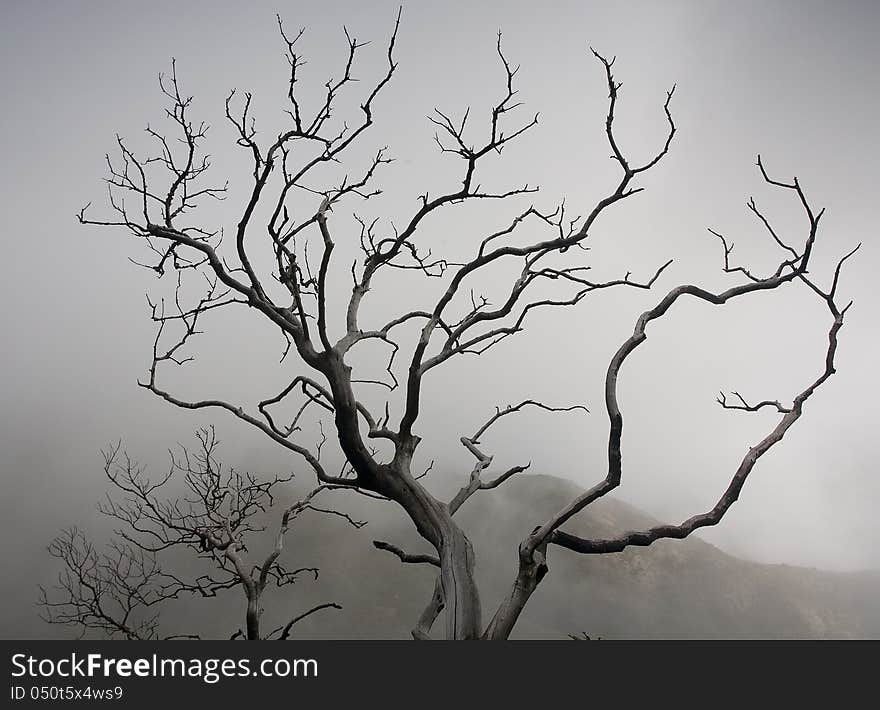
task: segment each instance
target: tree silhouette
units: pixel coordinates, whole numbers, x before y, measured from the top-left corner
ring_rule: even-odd
[[[154,480],[116,444],[104,452],[104,470],[112,488],[98,509],[119,525],[106,549],[97,548],[81,530],[70,528],[50,542],[49,553],[63,564],[57,587],[52,590],[41,589],[40,604],[47,622],[77,626],[84,632],[95,629],[109,636],[143,640],[199,637],[195,634],[178,633],[163,636],[159,612],[171,602],[185,596],[211,598],[229,590],[241,590],[246,602],[244,624],[230,638],[287,640],[295,624],[319,610],[342,607],[334,602],[320,603],[266,633],[262,628],[263,596],[268,586],[287,587],[306,575],[318,579],[317,567],[288,568],[281,558],[289,527],[305,511],[337,516],[358,528],[364,524],[341,512],[318,506],[316,498],[331,486],[321,485],[282,510],[267,553],[253,561],[249,552],[265,528],[278,489],[293,478],[290,474],[262,482],[250,473],[225,468],[217,458],[218,441],[212,428],[197,431],[198,446],[191,450],[182,446],[171,452],[168,472]]]
[[[671,109],[674,86],[661,106],[666,133],[655,153],[640,161],[629,156],[614,133],[620,85],[613,72],[614,61],[591,49],[608,93],[604,133],[620,175],[607,192],[578,216],[563,202],[548,210],[522,203],[538,191],[527,183],[493,189],[482,185],[480,167],[539,124],[537,114],[514,120],[522,105],[514,85],[518,69],[507,60],[499,34],[496,47],[503,79],[499,100],[488,108],[481,140],[469,109],[459,118],[438,109],[431,115],[438,150],[460,161],[459,182],[436,194],[424,193],[413,211],[401,221],[382,214],[370,220],[355,213],[352,231],[339,216],[354,201],[367,202],[378,193],[378,177],[392,160],[384,147],[359,171],[347,160],[374,121],[374,107],[397,70],[395,47],[400,15],[388,41],[383,74],[362,92],[356,115],[337,120],[339,97],[358,86],[352,71],[363,44],[346,32],[347,52],[339,78],[327,80],[316,106],[308,106],[299,93],[303,59],[297,45],[304,31],[292,34],[278,21],[289,70],[287,89],[287,128],[271,141],[259,140],[249,94],[229,93],[224,113],[251,165],[249,194],[231,233],[231,245],[220,245],[224,232],[195,217],[211,214],[204,204],[225,197],[226,183],[207,181],[210,163],[202,148],[208,127],[190,118],[192,99],[181,91],[175,68],[160,80],[174,139],[148,127],[157,151],[140,156],[118,137],[118,157],[109,160],[110,217],[92,217],[85,208],[78,214],[81,224],[122,228],[145,243],[155,258],[144,265],[176,281],[174,299],[150,303],[157,329],[148,376],[140,385],[177,408],[221,410],[258,430],[306,464],[320,483],[390,500],[402,509],[436,554],[411,554],[384,541],[374,543],[408,563],[437,567],[435,590],[412,635],[425,639],[443,611],[446,637],[457,639],[507,639],[528,600],[548,570],[548,550],[555,546],[582,554],[606,554],[668,538],[684,538],[700,527],[717,524],[735,501],[758,459],[778,443],[801,415],[810,396],[834,374],[838,334],[849,306],[838,302],[838,286],[845,255],[823,280],[811,275],[811,260],[823,212],[813,207],[797,178],[787,181],[771,177],[759,156],[756,164],[765,185],[791,196],[805,214],[805,233],[796,243],[784,238],[753,199],[747,205],[780,253],[779,261],[765,273],[733,262],[733,244],[719,232],[724,271],[737,283],[717,293],[693,284],[676,285],[636,319],[634,330],[613,355],[605,374],[605,411],[609,424],[605,477],[546,520],[536,520],[533,531],[519,545],[517,571],[509,592],[484,620],[472,546],[454,514],[474,493],[493,489],[526,470],[528,463],[490,474],[493,458],[483,440],[499,420],[528,410],[552,414],[584,409],[578,405],[550,405],[530,397],[498,409],[462,444],[474,458],[474,466],[458,493],[444,501],[430,492],[413,463],[419,443],[432,433],[420,427],[425,379],[464,355],[480,355],[521,333],[542,312],[567,308],[604,289],[653,289],[672,261],[661,264],[643,278],[594,279],[584,260],[591,231],[601,217],[644,189],[638,182],[667,156],[677,130]],[[828,345],[816,376],[785,404],[773,399],[752,403],[736,393],[718,396],[721,407],[745,413],[771,409],[780,415],[771,431],[747,452],[713,507],[680,523],[630,532],[613,539],[584,539],[564,530],[566,523],[622,482],[623,419],[617,386],[623,364],[680,300],[694,299],[718,306],[788,287],[803,287],[828,308]],[[190,360],[189,348],[208,312],[243,307],[279,331],[286,341],[281,366],[291,370],[288,385],[250,409],[222,398],[186,399],[173,392],[159,375]],[[438,257],[419,240],[425,226],[441,209],[488,201],[502,214],[498,229],[473,232],[473,250],[457,257]],[[405,307],[376,323],[363,324],[359,308],[370,293],[402,269],[439,282],[439,296],[422,308]],[[330,470],[320,458],[320,445],[312,447],[306,434],[307,413],[329,422],[345,463],[339,473]],[[387,346],[389,357],[383,380],[358,376],[355,349],[369,341]],[[498,265],[515,265],[499,304],[477,294],[479,283],[498,283]],[[337,242],[359,247],[360,258],[354,265],[337,257]],[[293,417],[284,424],[275,408],[296,399]],[[337,272],[351,277],[350,294],[333,286]],[[378,407],[371,403],[382,388],[389,394]],[[205,287],[199,297],[192,297],[194,280]],[[338,180],[326,178],[329,167],[341,170]]]

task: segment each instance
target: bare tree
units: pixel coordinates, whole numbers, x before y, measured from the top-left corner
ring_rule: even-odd
[[[288,568],[281,559],[285,537],[296,518],[308,510],[341,517],[356,528],[365,524],[339,511],[317,506],[316,497],[333,486],[321,485],[282,510],[269,552],[255,562],[248,558],[255,534],[266,531],[264,521],[273,505],[278,487],[292,480],[292,475],[278,476],[262,483],[250,473],[225,468],[216,457],[218,442],[213,428],[197,431],[198,447],[192,451],[182,446],[170,452],[171,462],[168,471],[155,481],[116,444],[104,452],[104,471],[114,490],[106,495],[98,510],[120,524],[105,551],[97,548],[82,531],[71,527],[50,543],[49,552],[64,565],[55,590],[41,589],[40,605],[48,622],[101,631],[109,636],[143,640],[199,637],[195,634],[161,635],[160,612],[167,603],[183,596],[210,598],[228,590],[240,589],[246,601],[243,627],[232,634],[231,638],[287,640],[295,623],[323,609],[343,607],[333,601],[316,605],[267,633],[261,629],[263,595],[268,586],[287,587],[304,575],[318,579],[317,567]],[[173,489],[183,487],[182,495]]]
[[[471,128],[471,111],[458,118],[438,109],[431,117],[439,150],[461,161],[460,182],[438,194],[423,194],[416,208],[403,219],[356,217],[354,233],[337,216],[348,203],[377,195],[376,178],[391,160],[383,147],[361,171],[347,171],[345,158],[374,122],[373,106],[395,74],[399,14],[387,46],[385,72],[361,94],[359,115],[336,121],[339,96],[356,86],[352,68],[363,44],[345,32],[348,49],[339,78],[326,81],[322,99],[309,110],[299,95],[302,58],[297,44],[303,32],[289,34],[278,20],[289,70],[287,128],[268,143],[258,142],[249,93],[228,95],[224,113],[253,166],[249,193],[233,231],[233,248],[221,251],[221,234],[193,218],[197,206],[225,195],[226,186],[204,182],[210,165],[201,148],[208,127],[190,118],[191,98],[181,92],[176,74],[160,79],[178,144],[148,127],[158,152],[140,157],[118,138],[119,158],[108,162],[111,216],[102,218],[79,212],[80,223],[123,228],[144,242],[157,257],[148,266],[161,274],[177,272],[174,305],[152,304],[152,316],[158,326],[148,378],[140,385],[178,408],[223,410],[258,430],[302,460],[321,483],[388,499],[400,507],[437,554],[412,554],[381,540],[375,544],[406,562],[437,567],[435,590],[412,635],[425,639],[443,609],[446,638],[507,639],[522,610],[548,569],[548,551],[552,545],[582,554],[606,554],[665,538],[684,538],[700,527],[717,524],[735,501],[756,463],[799,418],[809,397],[834,374],[838,334],[849,306],[840,306],[837,293],[843,256],[824,287],[809,271],[823,211],[814,209],[797,179],[786,181],[770,177],[759,156],[757,164],[765,185],[791,195],[803,210],[806,230],[797,244],[784,239],[752,199],[747,205],[782,255],[766,275],[732,262],[732,243],[715,231],[723,249],[723,270],[738,282],[717,294],[691,283],[674,287],[637,319],[634,330],[612,357],[605,375],[605,408],[608,421],[607,471],[603,479],[547,520],[536,520],[532,533],[518,545],[518,570],[507,595],[484,622],[471,542],[453,516],[474,493],[496,488],[528,467],[526,463],[487,477],[493,461],[482,440],[498,420],[527,410],[568,411],[579,407],[554,406],[532,399],[498,409],[475,433],[460,440],[476,461],[465,483],[451,500],[439,500],[420,479],[413,460],[425,432],[419,429],[424,379],[461,355],[484,353],[523,331],[539,312],[573,306],[602,289],[651,289],[672,262],[668,260],[641,281],[630,274],[606,281],[592,279],[589,267],[577,262],[598,219],[644,189],[638,181],[666,157],[676,132],[671,107],[674,89],[668,91],[661,109],[668,129],[656,152],[642,161],[629,157],[614,132],[619,89],[611,60],[592,49],[608,94],[605,134],[620,177],[582,216],[572,216],[564,202],[554,209],[516,208],[495,231],[473,235],[474,250],[456,259],[436,257],[419,240],[423,228],[441,209],[479,201],[519,205],[538,189],[525,184],[492,190],[477,177],[482,165],[537,125],[538,115],[510,123],[520,106],[514,83],[518,69],[505,58],[499,33],[497,52],[504,78],[499,100],[488,109],[483,141]],[[646,339],[648,326],[661,319],[681,300],[691,297],[717,306],[790,286],[802,285],[827,307],[830,324],[823,368],[788,404],[768,400],[752,404],[737,394],[719,396],[721,407],[748,413],[770,408],[780,415],[775,427],[747,453],[714,507],[681,523],[631,532],[614,539],[584,539],[564,530],[565,523],[621,484],[623,417],[618,400],[618,380],[623,363]],[[188,360],[183,354],[208,311],[244,306],[280,331],[298,368],[282,391],[261,401],[254,412],[224,399],[183,399],[166,388],[159,374]],[[391,313],[384,323],[365,325],[358,316],[363,299],[393,270],[410,270],[441,283],[440,296],[424,308]],[[330,418],[345,464],[338,475],[327,469],[299,426],[306,409]],[[386,380],[362,379],[353,372],[354,350],[365,341],[383,342],[390,351]],[[474,286],[499,263],[516,266],[500,304],[474,294]],[[353,281],[344,311],[335,327],[330,301],[334,273],[339,270]],[[266,212],[262,248],[270,247],[274,264],[264,270],[252,256],[258,236],[257,215]],[[182,276],[196,271],[207,288],[201,297],[184,306]],[[302,398],[291,424],[281,426],[269,410],[291,396]],[[333,253],[339,240],[358,244],[362,255],[356,264],[342,263]],[[322,169],[342,165],[340,179],[315,186]],[[368,407],[381,386],[401,397]],[[312,196],[311,206],[296,211],[293,197]]]

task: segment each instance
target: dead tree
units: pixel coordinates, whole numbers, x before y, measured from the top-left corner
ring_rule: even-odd
[[[321,485],[282,510],[268,552],[256,562],[250,559],[249,549],[255,546],[253,538],[264,531],[279,487],[293,479],[290,474],[262,482],[250,473],[225,468],[216,457],[218,442],[213,428],[197,431],[198,448],[173,450],[168,471],[155,481],[116,444],[104,452],[104,471],[112,486],[98,510],[119,524],[105,550],[98,549],[81,530],[70,528],[54,539],[49,547],[50,554],[64,565],[54,590],[41,589],[40,603],[45,621],[102,632],[109,636],[145,640],[199,637],[195,634],[161,635],[160,612],[169,602],[184,597],[211,598],[229,590],[240,590],[246,602],[243,627],[232,634],[231,638],[287,640],[295,623],[323,609],[343,607],[333,601],[316,605],[267,633],[261,627],[264,593],[269,586],[285,587],[308,575],[317,580],[319,570],[314,567],[288,568],[281,559],[286,535],[295,519],[308,510],[341,517],[356,528],[364,524],[341,512],[317,506],[316,498],[331,486]]]
[[[334,123],[339,96],[356,86],[352,70],[362,44],[346,32],[347,50],[340,76],[326,82],[322,100],[310,110],[300,97],[302,31],[292,36],[278,21],[289,69],[287,127],[271,141],[258,141],[249,94],[229,93],[224,114],[252,165],[249,190],[227,250],[219,245],[222,234],[194,218],[197,207],[225,196],[225,185],[204,182],[210,164],[200,149],[208,127],[191,119],[191,99],[180,91],[176,74],[160,79],[177,143],[148,127],[158,152],[140,157],[120,137],[118,159],[108,160],[111,217],[91,217],[85,209],[78,215],[82,224],[122,228],[142,240],[156,256],[148,265],[160,275],[174,271],[178,286],[173,307],[154,303],[151,316],[159,324],[148,377],[140,385],[177,408],[222,410],[256,429],[303,461],[321,483],[388,499],[401,508],[436,554],[414,555],[380,540],[376,545],[407,562],[437,567],[435,591],[413,633],[425,638],[443,608],[446,638],[505,639],[547,570],[548,550],[555,545],[580,554],[606,554],[665,538],[684,538],[700,527],[717,524],[736,499],[757,462],[800,417],[808,398],[833,375],[838,336],[848,306],[840,306],[837,294],[842,258],[824,287],[809,269],[823,211],[813,207],[799,181],[771,178],[759,156],[757,164],[765,185],[791,195],[804,211],[805,233],[797,243],[784,239],[752,199],[747,205],[781,253],[778,263],[765,272],[734,264],[728,239],[713,231],[723,247],[723,269],[737,284],[717,293],[690,283],[672,288],[636,320],[634,331],[613,356],[605,374],[605,409],[608,420],[607,470],[603,479],[547,520],[536,520],[533,532],[519,544],[517,573],[507,596],[485,621],[474,576],[475,556],[466,532],[455,522],[455,513],[474,493],[495,488],[527,468],[526,463],[485,478],[493,460],[481,440],[498,420],[528,409],[569,410],[530,399],[496,410],[484,425],[460,442],[476,459],[466,483],[451,500],[439,500],[420,480],[412,461],[425,432],[419,426],[424,380],[464,354],[481,354],[522,332],[539,312],[570,307],[602,289],[652,289],[672,261],[667,261],[642,280],[630,276],[598,281],[580,260],[596,221],[643,190],[638,181],[667,155],[676,131],[671,108],[674,86],[661,107],[668,131],[655,153],[643,161],[629,157],[614,132],[620,85],[612,71],[614,62],[593,50],[608,96],[603,128],[620,177],[582,216],[572,217],[564,203],[553,209],[515,208],[493,232],[472,235],[474,250],[455,259],[437,257],[419,239],[425,225],[442,209],[479,201],[499,205],[520,204],[538,189],[525,184],[488,190],[479,179],[480,167],[538,124],[538,115],[510,124],[520,104],[514,84],[517,71],[496,43],[504,80],[499,101],[488,109],[483,141],[471,130],[472,112],[458,118],[437,109],[432,117],[438,150],[461,161],[460,182],[439,194],[423,194],[416,208],[403,218],[357,219],[353,232],[339,219],[345,205],[377,195],[376,178],[391,160],[384,147],[360,170],[346,168],[347,155],[374,123],[374,105],[394,75],[399,15],[386,50],[384,72],[361,94],[359,114]],[[616,385],[625,360],[647,339],[647,330],[683,299],[698,299],[717,306],[790,286],[804,287],[827,306],[830,325],[823,367],[787,404],[772,400],[751,404],[737,394],[718,397],[722,408],[749,412],[770,408],[780,414],[776,426],[746,454],[714,508],[681,523],[632,532],[615,539],[583,539],[564,530],[566,522],[621,484],[623,421]],[[183,399],[167,388],[160,376],[164,368],[187,361],[182,353],[209,311],[243,307],[281,332],[298,367],[282,391],[263,400],[253,411],[223,399]],[[391,314],[384,322],[365,324],[359,316],[362,300],[395,270],[410,270],[442,283],[439,297],[424,307]],[[306,408],[329,417],[346,465],[339,475],[328,470],[303,436],[299,422]],[[353,375],[355,348],[369,340],[386,344],[391,355],[385,383]],[[473,294],[478,280],[499,264],[514,264],[515,271],[499,304]],[[351,291],[338,322],[327,302],[337,270],[351,275]],[[202,297],[184,306],[180,285],[184,273],[198,272],[207,288]],[[292,424],[280,425],[269,410],[293,395],[302,399]],[[341,263],[333,251],[340,240],[361,247],[359,263]],[[383,384],[401,397],[376,407],[363,392]],[[261,236],[274,257],[271,269],[251,257]],[[339,182],[314,186],[322,169],[342,165]],[[304,195],[314,199],[305,210],[292,207]],[[391,452],[377,454],[380,443]]]

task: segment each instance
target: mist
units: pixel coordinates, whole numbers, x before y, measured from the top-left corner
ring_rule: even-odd
[[[700,539],[744,560],[848,572],[880,569],[879,531],[873,504],[880,492],[872,441],[879,419],[871,394],[877,390],[876,185],[880,8],[875,3],[765,2],[567,3],[415,3],[405,3],[397,47],[398,72],[375,106],[375,124],[352,161],[356,167],[386,144],[393,161],[381,174],[382,195],[356,210],[399,223],[413,212],[424,192],[436,193],[459,180],[455,161],[438,153],[427,117],[436,106],[459,118],[469,106],[476,133],[505,87],[494,44],[500,28],[506,56],[521,67],[517,75],[521,118],[540,112],[539,124],[490,165],[480,181],[495,186],[540,185],[534,204],[551,209],[564,197],[572,215],[587,213],[616,181],[603,129],[608,87],[588,47],[616,56],[615,73],[622,82],[616,129],[629,155],[648,156],[664,137],[663,99],[673,83],[676,135],[669,154],[643,181],[646,190],[598,222],[583,260],[602,278],[648,279],[667,259],[675,259],[652,290],[611,290],[592,295],[575,308],[539,314],[523,333],[478,358],[462,359],[426,378],[419,453],[433,491],[450,492],[465,482],[474,462],[458,439],[475,431],[497,407],[532,397],[558,405],[583,404],[591,413],[529,413],[500,425],[486,442],[499,468],[531,462],[529,473],[559,476],[584,489],[604,477],[607,424],[603,408],[603,380],[608,361],[642,312],[680,282],[718,290],[736,282],[721,271],[723,251],[707,226],[733,238],[737,261],[771,271],[779,257],[744,204],[752,194],[791,241],[801,242],[806,224],[797,204],[767,187],[754,163],[759,152],[773,176],[796,176],[815,205],[827,208],[812,271],[820,281],[855,244],[864,244],[841,277],[841,292],[855,302],[842,329],[834,376],[809,402],[800,421],[757,466],[740,498],[719,526],[697,533]],[[230,89],[252,92],[259,138],[268,139],[282,128],[287,74],[274,13],[296,28],[303,26],[305,100],[341,69],[346,46],[342,26],[367,45],[356,71],[365,84],[381,75],[396,3],[28,2],[2,5],[2,190],[6,208],[0,382],[3,404],[0,464],[4,610],[0,624],[4,637],[70,636],[37,619],[36,585],[51,585],[57,572],[44,547],[60,529],[75,524],[101,536],[111,527],[94,510],[106,489],[99,449],[120,439],[134,458],[158,470],[166,465],[168,450],[201,426],[216,425],[226,462],[266,475],[293,470],[301,487],[311,482],[307,468],[263,436],[222,413],[180,411],[136,385],[146,375],[155,331],[144,294],[169,294],[166,281],[132,263],[145,249],[126,232],[77,225],[76,214],[88,202],[97,213],[106,208],[105,154],[114,150],[116,133],[142,145],[145,125],[161,125],[164,106],[156,78],[174,59],[183,90],[194,95],[193,115],[210,123],[209,148],[217,181],[230,180],[230,197],[197,211],[207,225],[234,227],[249,182],[247,161],[222,113]],[[651,328],[648,341],[621,373],[620,396],[626,419],[623,484],[613,496],[660,521],[677,522],[713,506],[748,447],[764,436],[776,414],[723,411],[714,401],[720,390],[741,392],[751,399],[789,400],[823,367],[828,319],[804,288],[789,288],[719,308],[688,301]],[[184,397],[222,397],[248,406],[278,391],[292,376],[279,361],[284,344],[279,334],[242,310],[206,322],[194,362],[167,379]],[[439,215],[419,239],[453,261],[480,235],[510,223],[511,208],[483,204]],[[378,323],[399,312],[401,300],[420,308],[443,286],[405,273],[379,280],[364,303],[363,321]],[[370,527],[396,526],[402,517],[380,506],[366,506]],[[382,375],[387,352],[365,350],[359,363],[366,375]],[[336,323],[351,284],[340,275]],[[348,208],[333,216],[353,234],[356,227]],[[340,246],[343,261],[357,253],[355,237]],[[509,281],[482,284],[491,301]],[[369,546],[370,535],[350,536],[350,544]],[[392,411],[400,415],[400,391],[391,395]]]

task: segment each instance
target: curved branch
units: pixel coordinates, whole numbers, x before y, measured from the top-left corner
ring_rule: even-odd
[[[642,531],[629,532],[616,538],[604,539],[585,539],[557,529],[550,534],[549,541],[573,551],[585,554],[601,554],[619,552],[630,546],[647,546],[661,539],[683,539],[699,528],[718,524],[732,505],[736,502],[749,475],[760,457],[781,441],[785,433],[801,417],[804,403],[835,371],[834,358],[838,343],[837,334],[843,324],[843,310],[836,313],[828,336],[829,342],[826,358],[826,368],[818,378],[794,398],[792,408],[781,407],[778,402],[765,402],[753,407],[737,407],[749,411],[756,411],[763,405],[775,406],[784,415],[772,431],[748,451],[726,489],[712,509],[706,512],[693,516],[679,525],[661,525]]]
[[[598,201],[578,229],[571,227],[568,232],[563,231],[562,214],[560,209],[556,223],[552,219],[555,215],[544,215],[531,208],[514,221],[508,231],[512,231],[522,220],[531,215],[537,216],[560,231],[554,239],[538,241],[522,247],[507,245],[486,252],[486,244],[498,235],[492,235],[482,242],[478,256],[458,269],[445,293],[439,299],[432,312],[432,317],[424,326],[411,360],[407,382],[406,404],[399,428],[400,435],[404,438],[409,437],[420,410],[421,379],[427,367],[423,360],[431,338],[445,310],[456,294],[463,281],[471,274],[502,258],[509,256],[531,257],[535,260],[548,253],[565,251],[574,246],[581,246],[596,220],[607,208],[639,192],[644,188],[630,188],[633,177],[654,167],[667,153],[675,133],[675,126],[669,109],[674,89],[667,93],[664,109],[670,128],[664,146],[650,161],[635,169],[631,168],[618,146],[612,130],[617,93],[620,87],[611,74],[611,63],[593,51],[595,55],[604,65],[609,89],[609,109],[606,120],[606,131],[616,159],[624,172],[613,193]],[[529,309],[541,305],[574,305],[593,287],[589,286],[578,295],[567,301],[539,301],[526,307],[515,326],[497,330],[479,337],[478,342],[489,339],[491,347],[494,336],[507,337],[515,332]],[[500,313],[507,316],[528,281],[521,278],[512,291],[513,297]],[[655,280],[669,263],[658,270]],[[443,360],[431,359],[432,366]],[[454,126],[449,122],[447,129],[454,131]],[[457,352],[468,349],[459,347]]]
[[[342,605],[332,602],[320,604],[314,607],[294,618],[284,626],[278,640],[286,640],[289,638],[291,629],[295,624],[313,614],[324,609],[331,608],[339,610],[343,609]]]
[[[416,554],[411,554],[392,544],[384,541],[374,540],[372,545],[377,549],[389,552],[397,556],[401,562],[411,564],[428,564],[440,568],[440,562],[439,558],[433,555],[420,553]]]

